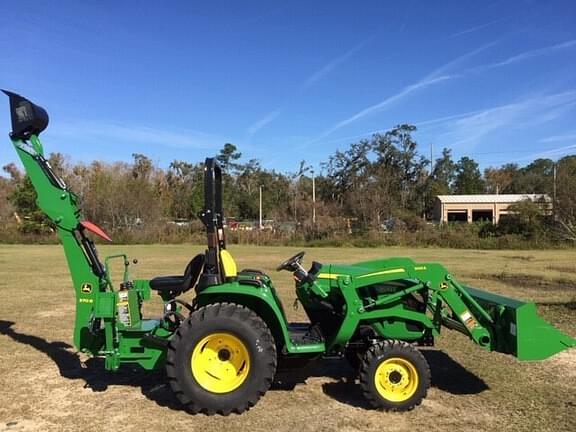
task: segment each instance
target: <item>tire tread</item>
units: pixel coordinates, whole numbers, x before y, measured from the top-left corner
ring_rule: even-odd
[[[210,416],[216,414],[226,416],[233,412],[239,414],[253,407],[270,387],[274,378],[277,364],[276,347],[273,337],[266,323],[253,311],[242,305],[226,302],[220,302],[207,305],[196,310],[188,317],[175,333],[167,347],[166,372],[169,384],[177,398],[187,411],[193,414],[202,413]],[[180,344],[194,329],[196,324],[204,321],[217,319],[222,316],[231,319],[237,319],[243,322],[248,322],[250,326],[258,332],[258,337],[266,348],[266,357],[265,368],[256,372],[260,374],[265,373],[266,375],[256,390],[249,394],[243,402],[231,407],[216,409],[203,406],[197,401],[192,400],[186,393],[178,377],[178,370],[180,366],[175,357]]]
[[[430,366],[420,351],[410,344],[404,341],[398,340],[384,340],[373,345],[368,349],[361,360],[359,372],[359,379],[363,394],[373,408],[380,408],[389,411],[407,411],[411,410],[422,403],[427,394],[431,379]],[[421,369],[419,378],[422,385],[413,397],[403,404],[388,402],[379,397],[375,391],[372,384],[374,377],[372,370],[377,367],[374,363],[390,352],[394,352],[400,354],[407,354],[414,357],[412,361]]]

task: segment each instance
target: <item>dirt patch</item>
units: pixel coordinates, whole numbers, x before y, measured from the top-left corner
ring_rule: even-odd
[[[546,267],[550,270],[557,271],[563,273],[567,273],[576,274],[576,266],[565,266],[551,265]]]
[[[552,358],[547,361],[556,366],[564,374],[569,377],[576,379],[576,349],[572,349],[570,350],[564,351],[556,355]]]
[[[58,318],[73,315],[75,312],[73,305],[69,307],[65,307],[54,309],[46,310],[42,310],[35,313],[35,316],[39,318]]]
[[[471,276],[480,279],[484,279],[497,281],[513,287],[531,288],[540,290],[543,288],[553,290],[557,290],[576,289],[576,281],[574,280],[562,278],[550,279],[537,275],[517,274],[505,272],[499,273],[477,273]]]
[[[533,261],[537,258],[536,257],[532,255],[514,255],[510,256],[503,256],[503,258],[522,261],[529,261],[527,262]]]

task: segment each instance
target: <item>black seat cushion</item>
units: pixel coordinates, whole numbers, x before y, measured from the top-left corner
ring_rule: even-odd
[[[150,283],[151,288],[155,290],[181,290],[181,288],[184,284],[185,280],[185,275],[177,276],[173,276],[159,276],[151,280]]]
[[[203,267],[205,258],[204,254],[198,254],[189,262],[185,270],[184,274],[180,276],[176,275],[168,276],[159,276],[150,280],[150,286],[153,290],[165,292],[170,292],[176,295],[182,294],[195,285]]]

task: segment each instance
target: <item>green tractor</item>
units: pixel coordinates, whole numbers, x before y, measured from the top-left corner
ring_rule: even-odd
[[[277,270],[291,272],[294,276],[296,294],[310,321],[305,323],[289,323],[270,276],[258,270],[248,269],[239,271],[226,246],[222,210],[222,172],[215,159],[205,159],[205,205],[199,216],[207,231],[207,249],[190,260],[182,275],[156,277],[150,280],[132,279],[128,273],[130,262],[125,254],[113,255],[101,261],[91,238],[94,234],[110,242],[108,235],[96,225],[83,219],[77,197],[51,167],[45,157],[39,135],[48,125],[48,116],[45,110],[17,94],[5,91],[10,99],[12,122],[11,140],[36,191],[38,205],[55,226],[63,246],[76,294],[75,347],[88,355],[104,358],[105,369],[113,371],[126,364],[138,365],[147,370],[165,369],[170,386],[185,408],[192,413],[218,414],[240,413],[252,407],[272,384],[279,365],[288,366],[328,356],[345,356],[356,369],[364,395],[375,408],[400,411],[410,410],[421,403],[430,385],[430,368],[418,347],[432,346],[443,326],[463,333],[483,349],[509,354],[521,360],[542,360],[576,344],[576,340],[562,333],[538,316],[534,305],[477,290],[461,284],[442,265],[435,263],[417,263],[407,258],[380,259],[347,265],[313,262],[308,270],[302,264],[304,252],[298,253],[279,265]],[[145,318],[142,314],[142,303],[150,300],[153,292],[161,297],[164,306],[159,318]],[[114,287],[110,272],[110,261],[117,259],[124,261],[123,282]],[[193,289],[197,293],[190,304],[179,296]]]

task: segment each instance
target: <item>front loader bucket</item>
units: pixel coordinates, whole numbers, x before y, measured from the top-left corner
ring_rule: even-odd
[[[494,321],[491,327],[492,339],[491,350],[513,355],[523,361],[543,360],[570,347],[576,347],[576,340],[560,331],[539,316],[534,303],[527,303],[468,287],[465,287],[466,291],[487,311]]]

